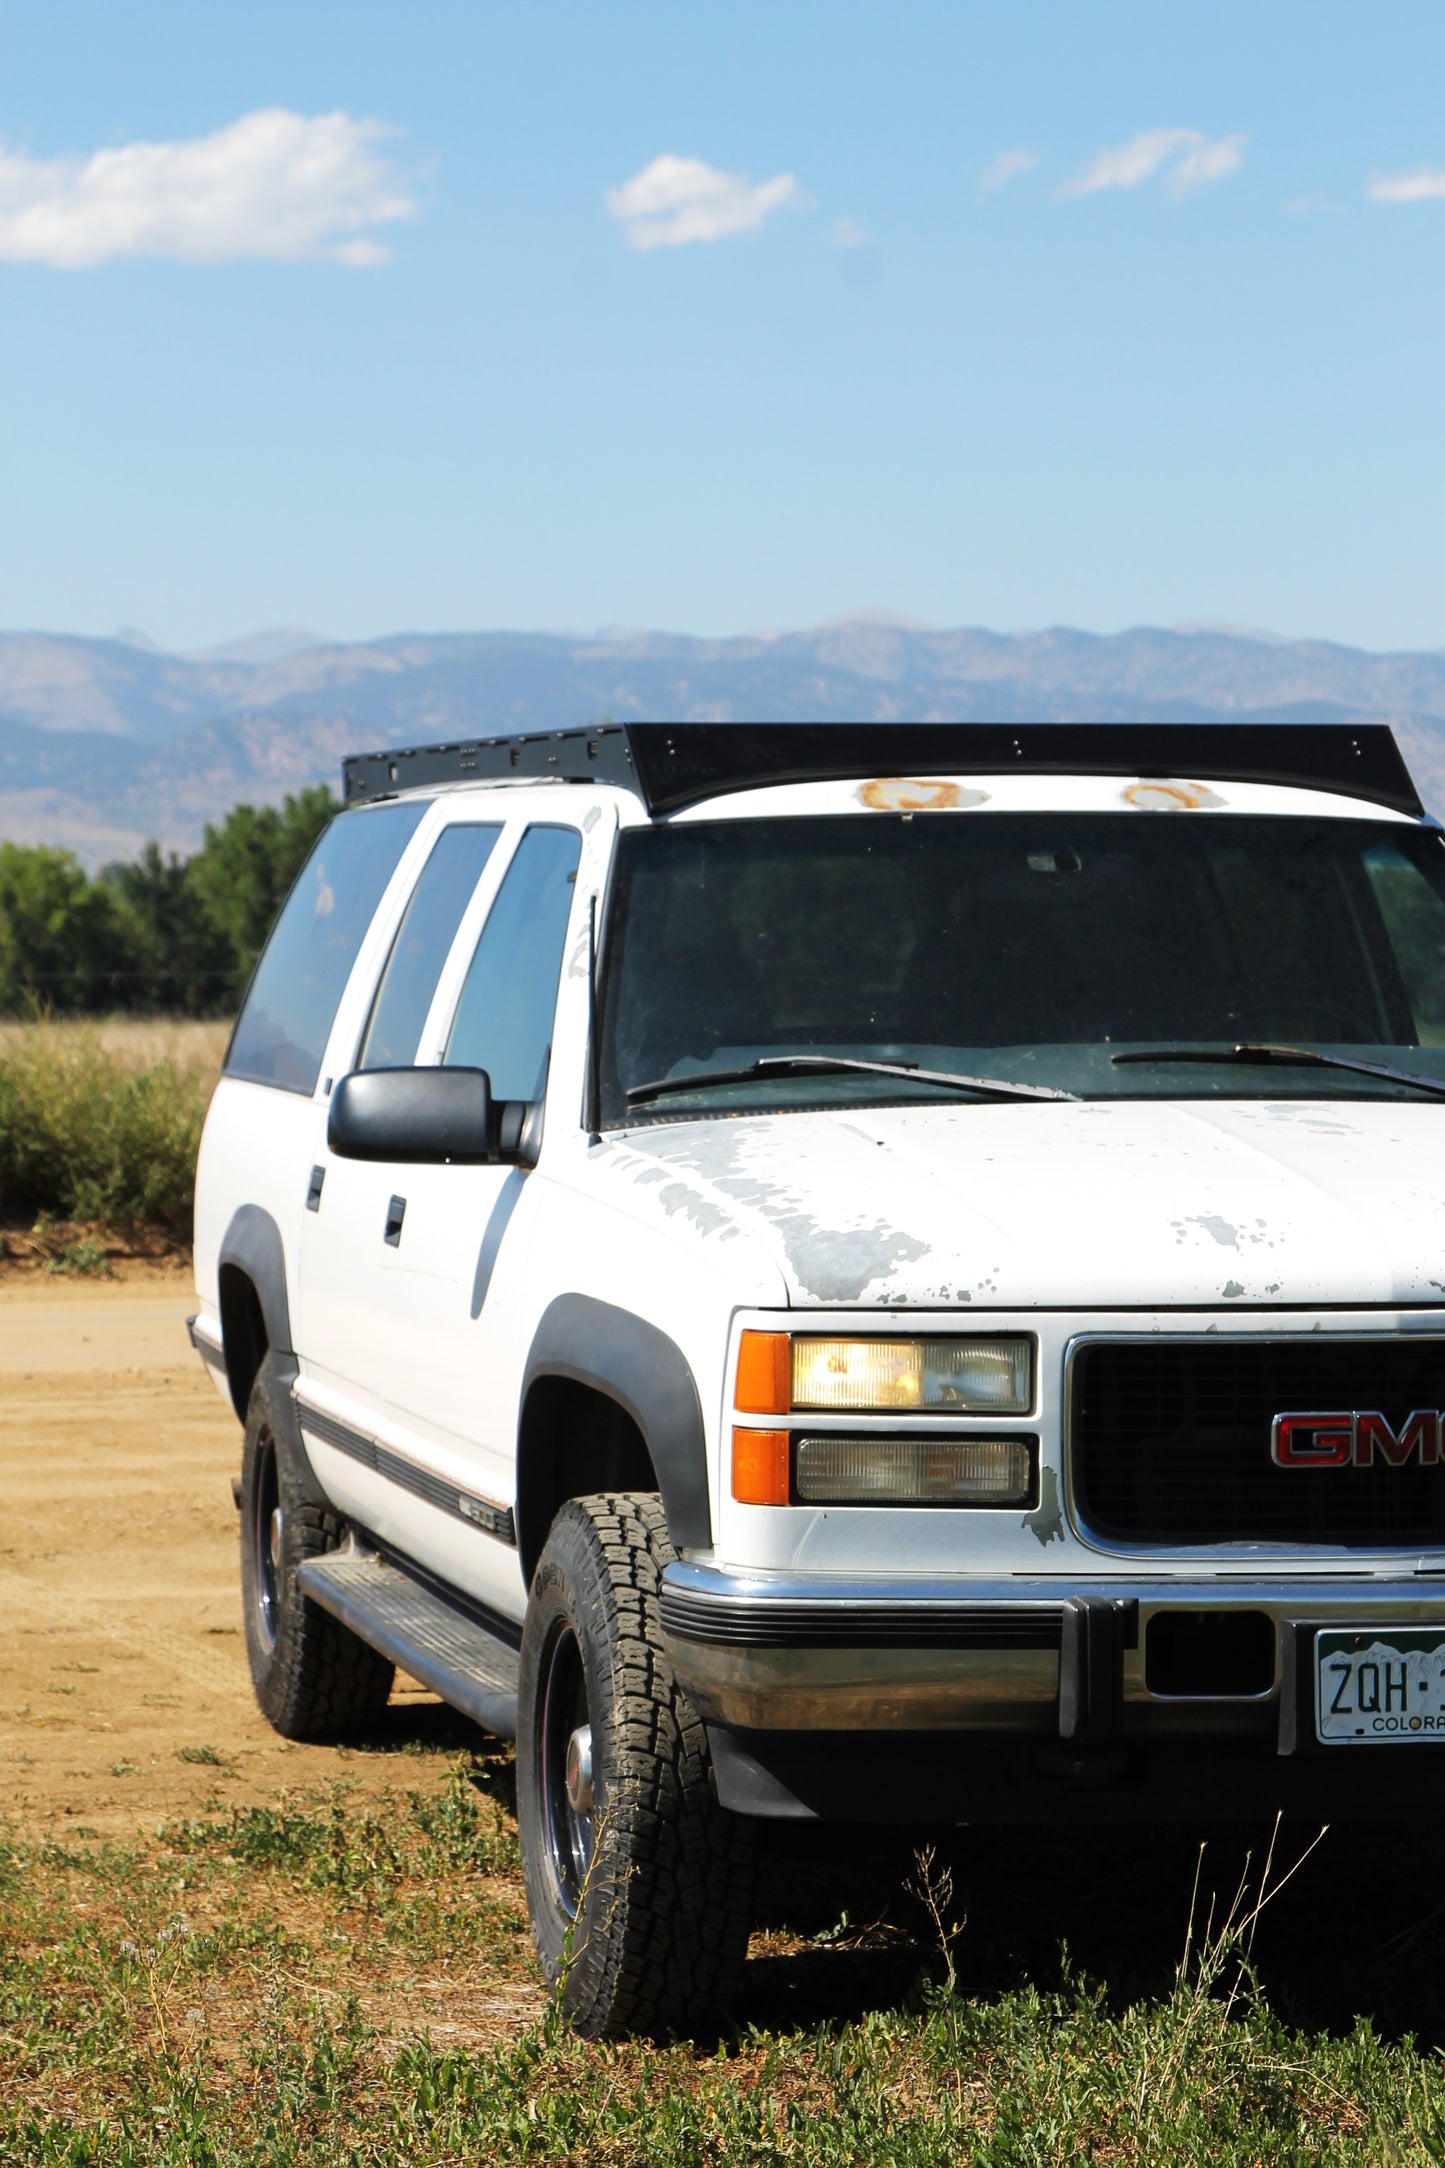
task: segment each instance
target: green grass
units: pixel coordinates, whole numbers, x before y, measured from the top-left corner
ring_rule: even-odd
[[[180,1234],[189,1228],[197,1148],[212,1078],[208,1066],[190,1066],[170,1053],[139,1068],[95,1026],[42,1024],[10,1030],[0,1051],[0,1207],[11,1222],[38,1218],[85,1223],[150,1223]],[[92,1237],[65,1237],[54,1245],[52,1269],[80,1273],[106,1271],[104,1250]]]
[[[709,2041],[596,2047],[573,2039],[535,1982],[502,1765],[460,1758],[443,1785],[363,1799],[347,1793],[195,1818],[128,1845],[0,1843],[0,2161],[80,2164],[249,2164],[489,2163],[787,2168],[997,2168],[1018,2163],[1396,2164],[1445,2160],[1445,2068],[1405,2030],[1389,2034],[1364,2017],[1334,2025],[1286,2021],[1270,2004],[1254,1968],[1258,1877],[1195,1900],[1188,1956],[1151,1987],[1091,1982],[1060,1952],[1000,1983],[988,1925],[962,1921],[944,1868],[926,1862],[893,1891],[893,1924],[775,1929],[749,1973],[774,1972],[771,1990],[748,1989],[739,2029]],[[1174,1894],[1151,1884],[1119,1931],[1121,1963]],[[773,1876],[773,1910],[806,1912],[804,1851]],[[981,1892],[1031,1848],[1016,1837],[982,1864]],[[1319,1912],[1318,1859],[1296,1878],[1302,1921]],[[1147,1852],[1124,1843],[1112,1871],[1151,1874]],[[792,1980],[806,1988],[795,2016],[766,2011]],[[823,2015],[830,1975],[847,1981],[845,2014]],[[1188,1884],[1175,1929],[1190,1921]]]

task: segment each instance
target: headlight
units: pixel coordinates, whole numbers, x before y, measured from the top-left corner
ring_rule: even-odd
[[[896,1339],[844,1339],[797,1336],[791,1342],[791,1405],[796,1410],[959,1412],[1023,1414],[1032,1406],[1031,1343],[1027,1336]]]

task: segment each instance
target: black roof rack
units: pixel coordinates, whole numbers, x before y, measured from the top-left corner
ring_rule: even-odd
[[[636,793],[654,818],[726,793],[773,784],[859,777],[1019,772],[1246,781],[1338,792],[1419,816],[1424,809],[1390,728],[1384,724],[1156,723],[644,723],[482,738],[450,744],[355,756],[343,762],[344,801],[350,805],[407,790],[466,780],[548,777],[619,785]]]
[[[500,780],[508,778],[540,778],[613,783],[637,792],[638,786],[624,726],[605,724],[594,728],[483,737],[461,742],[350,756],[343,760],[343,801],[348,806],[414,789],[467,780]]]

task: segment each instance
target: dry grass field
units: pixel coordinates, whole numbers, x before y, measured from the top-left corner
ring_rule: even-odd
[[[180,1075],[200,1078],[210,1087],[218,1076],[230,1029],[230,1020],[149,1019],[120,1016],[95,1020],[59,1018],[35,1022],[0,1019],[0,1064],[26,1053],[40,1040],[48,1041],[60,1053],[72,1052],[94,1044],[122,1075],[137,1075],[168,1062]]]

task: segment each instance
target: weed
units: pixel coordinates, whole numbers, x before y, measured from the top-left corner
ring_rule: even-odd
[[[965,1919],[951,1920],[948,1916],[952,1908],[954,1896],[953,1876],[950,1868],[939,1865],[935,1847],[929,1845],[915,1855],[916,1876],[907,1891],[922,1906],[943,1959],[946,1977],[946,1991],[950,1996],[956,1992],[957,1980],[954,1952],[966,1924]]]
[[[429,1888],[467,1874],[490,1877],[514,1872],[517,1864],[515,1832],[496,1803],[475,1789],[469,1759],[454,1761],[439,1794],[404,1794],[404,1819],[371,1804],[352,1806],[344,1786],[334,1786],[324,1811],[315,1806],[234,1808],[223,1822],[195,1819],[167,1828],[168,1839],[180,1851],[199,1854],[216,1849],[248,1866],[300,1876],[314,1889],[377,1905],[405,1885],[419,1882]]]
[[[32,1241],[43,1257],[43,1269],[46,1274],[85,1277],[112,1277],[110,1258],[104,1244],[91,1234],[77,1238],[55,1237],[46,1216],[42,1215],[31,1231]]]

